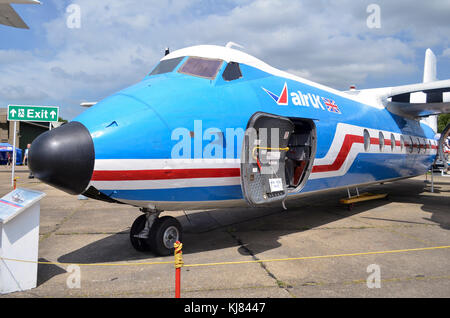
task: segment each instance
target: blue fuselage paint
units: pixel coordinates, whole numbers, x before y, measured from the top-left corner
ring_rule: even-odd
[[[227,82],[221,76],[226,63],[224,63],[215,81],[174,72],[146,77],[140,82],[101,101],[74,119],[85,125],[90,132],[94,142],[96,160],[113,159],[119,162],[125,159],[173,159],[173,148],[180,145],[180,136],[173,133],[178,129],[190,132],[190,154],[184,153],[182,158],[198,158],[204,156],[204,152],[214,139],[214,132],[207,139],[203,133],[209,129],[222,133],[224,149],[233,144],[233,151],[208,152],[209,156],[231,159],[240,159],[242,140],[228,132],[246,128],[251,116],[257,112],[262,112],[292,118],[314,119],[317,135],[316,159],[324,158],[330,150],[339,123],[433,140],[435,133],[428,127],[415,120],[404,118],[391,113],[384,108],[376,108],[332,92],[292,80],[271,75],[253,67],[241,64],[242,78]],[[434,160],[435,153],[425,151],[399,154],[393,154],[387,151],[378,153],[359,153],[345,174],[308,180],[301,193],[419,175],[425,172]],[[129,200],[147,202],[203,202],[236,200],[243,199],[240,185],[217,185],[212,186],[186,187],[172,187],[153,189],[98,189],[105,194],[119,200]],[[286,82],[288,89],[288,105],[278,105],[274,99],[266,90],[279,95]],[[322,97],[333,100],[341,113],[329,112],[323,102]]]

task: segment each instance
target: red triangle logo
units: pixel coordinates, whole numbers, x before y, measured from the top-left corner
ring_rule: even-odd
[[[287,83],[285,82],[282,92],[277,102],[278,105],[288,105],[288,94]]]

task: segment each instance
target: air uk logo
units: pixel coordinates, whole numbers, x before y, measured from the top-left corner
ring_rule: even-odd
[[[275,94],[262,86],[261,88],[279,105],[289,105],[289,96],[291,97],[292,104],[295,106],[311,107],[316,109],[325,110],[331,113],[338,114],[342,114],[340,109],[334,100],[327,98],[311,93],[303,93],[300,91],[292,91],[289,95],[288,91],[287,83],[285,82],[282,90],[280,95]]]
[[[288,105],[288,91],[287,84],[285,81],[283,89],[280,95],[279,96],[271,92],[263,87],[262,88],[269,96],[273,98],[275,102],[279,105]]]

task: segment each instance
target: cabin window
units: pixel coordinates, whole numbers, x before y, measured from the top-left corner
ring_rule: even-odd
[[[369,132],[365,129],[364,132],[364,147],[365,151],[368,151],[370,147],[370,136]]]
[[[240,68],[239,63],[233,62],[229,62],[231,63],[228,63],[222,75],[223,79],[226,81],[230,81],[238,79],[242,77],[242,74]]]
[[[391,151],[394,151],[396,144],[396,140],[394,134],[391,134]]]
[[[409,143],[410,141],[409,148],[409,152],[411,153],[413,152],[414,144],[412,137],[409,137]]]
[[[402,134],[400,137],[400,146],[402,151],[403,151],[405,144],[404,138]]]
[[[154,75],[162,74],[172,72],[184,58],[185,57],[177,57],[179,58],[174,58],[160,61],[160,62],[152,71],[149,75],[151,76]]]
[[[211,79],[211,80],[215,78],[222,64],[222,60],[216,59],[212,59],[196,57],[189,57],[186,61],[180,68],[177,72],[181,73],[204,78]]]
[[[379,132],[379,146],[380,152],[382,152],[384,148],[385,143],[384,138],[384,136],[382,132]]]

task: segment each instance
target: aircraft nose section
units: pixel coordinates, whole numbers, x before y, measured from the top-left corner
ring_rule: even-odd
[[[71,194],[80,194],[85,190],[89,183],[93,173],[95,158],[94,145],[90,134],[87,128],[79,122],[74,121],[44,133],[37,137],[33,142],[29,150],[29,168],[37,178],[46,183],[59,189]]]

